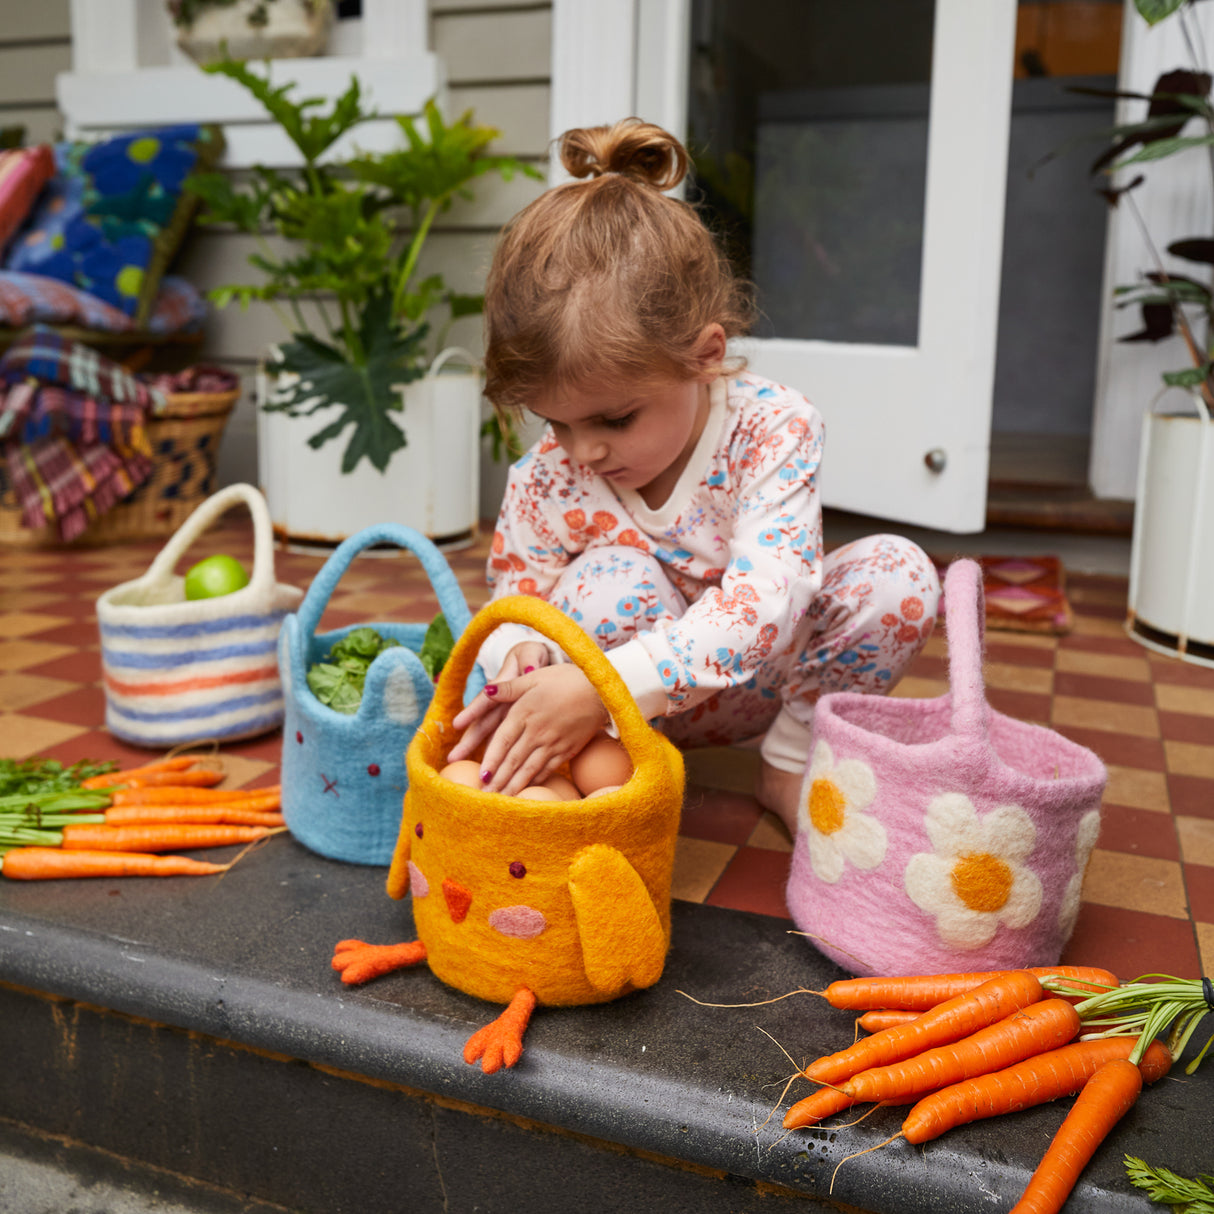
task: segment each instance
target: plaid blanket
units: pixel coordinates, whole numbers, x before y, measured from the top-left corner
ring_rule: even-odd
[[[35,529],[51,523],[64,541],[78,537],[94,519],[120,502],[150,477],[153,466],[145,424],[146,414],[163,408],[163,395],[141,383],[128,371],[91,348],[38,326],[12,344],[0,360],[0,438],[8,480],[20,506],[23,525]]]
[[[131,448],[150,457],[151,451],[145,426],[146,410],[135,404],[118,404],[54,385],[41,385],[37,380],[28,380],[7,388],[0,386],[0,441],[7,439],[28,443],[53,434],[65,436],[74,442],[87,444],[102,443]]]
[[[38,325],[12,343],[0,360],[0,380],[10,384],[32,378],[47,384],[55,384],[113,402],[131,402],[145,409],[163,409],[163,397],[142,383],[127,369],[88,346],[68,338],[45,326]]]
[[[23,526],[35,529],[53,523],[61,539],[70,541],[84,532],[92,521],[128,496],[152,474],[152,459],[136,452],[120,452],[100,443],[80,448],[58,436],[51,436],[26,444],[7,444],[5,454],[9,479],[21,505]]]

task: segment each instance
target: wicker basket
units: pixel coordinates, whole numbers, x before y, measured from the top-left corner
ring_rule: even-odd
[[[72,547],[104,545],[163,538],[174,534],[199,504],[214,492],[220,443],[227,420],[240,395],[240,388],[220,393],[187,393],[166,395],[166,408],[148,419],[146,426],[154,463],[152,474],[131,496],[97,518],[80,537],[65,543],[50,525],[35,530],[23,526],[20,506],[6,476],[0,479],[0,545],[28,547]]]

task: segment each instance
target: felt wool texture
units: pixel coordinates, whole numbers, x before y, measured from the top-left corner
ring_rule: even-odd
[[[283,693],[275,653],[282,620],[303,600],[302,590],[275,581],[272,526],[264,497],[251,485],[234,483],[207,499],[187,518],[141,577],[108,590],[96,601],[106,706],[106,728],[115,736],[136,745],[159,748],[208,739],[226,741],[255,736],[279,727],[284,715]],[[247,586],[229,595],[191,601],[185,599],[184,579],[173,571],[192,543],[227,510],[242,503],[249,508],[254,530],[254,560]]]
[[[882,698],[843,692],[828,694],[817,702],[786,901],[795,923],[822,952],[856,975],[938,973],[1057,964],[1074,926],[1083,874],[1099,829],[1099,809],[1108,773],[1096,755],[1050,729],[1016,720],[989,707],[982,678],[984,605],[981,570],[974,560],[958,560],[949,567],[944,583],[951,691],[935,699]]]
[[[375,544],[395,544],[419,558],[454,636],[459,636],[471,615],[455,575],[438,549],[421,532],[388,522],[362,530],[338,546],[314,578],[297,613],[286,617],[279,639],[278,660],[286,701],[281,769],[283,816],[291,835],[311,850],[335,860],[372,865],[387,865],[392,859],[406,783],[404,753],[433,697],[433,683],[418,656],[430,621],[359,624],[319,634],[315,631],[338,581],[361,552]],[[340,713],[318,700],[306,682],[307,669],[356,627],[369,627],[400,645],[380,652],[367,671],[361,703],[354,714]]]
[[[607,1001],[658,981],[670,941],[670,886],[684,786],[681,752],[649,726],[617,673],[587,634],[559,611],[536,597],[508,596],[489,604],[473,618],[440,676],[430,708],[407,753],[408,791],[387,890],[394,899],[412,893],[413,918],[431,969],[445,983],[479,998],[507,1004],[522,987],[532,991],[542,1005],[575,1005]],[[592,681],[610,712],[634,768],[631,778],[615,791],[576,801],[537,802],[455,784],[439,776],[456,736],[452,723],[480,644],[499,623],[527,624],[558,644]]]

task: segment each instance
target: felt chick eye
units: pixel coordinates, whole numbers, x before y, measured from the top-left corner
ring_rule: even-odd
[[[506,1007],[499,1016],[470,1036],[463,1058],[488,1073],[516,1064],[523,1052],[523,1037],[536,1005],[565,1006],[606,1002],[653,985],[661,976],[670,939],[670,885],[684,785],[682,757],[672,743],[650,727],[614,669],[588,635],[556,609],[535,598],[517,596],[490,603],[469,624],[440,675],[431,706],[406,755],[408,782],[399,837],[386,884],[389,895],[398,899],[411,892],[416,941],[382,946],[349,939],[337,945],[332,966],[351,985],[424,960],[437,979],[465,993]],[[453,727],[479,647],[493,627],[508,620],[529,625],[555,641],[592,681],[617,726],[627,766],[623,787],[584,799],[538,800],[458,785],[445,770]]]

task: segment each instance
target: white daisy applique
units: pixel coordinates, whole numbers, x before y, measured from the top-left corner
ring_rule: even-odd
[[[1036,844],[1036,830],[1026,811],[1014,805],[1000,806],[980,819],[968,797],[957,792],[934,797],[925,816],[925,828],[935,852],[912,855],[905,869],[904,884],[911,901],[936,918],[939,937],[949,947],[966,950],[984,947],[994,936],[1000,923],[1013,929],[1028,926],[1040,912],[1043,894],[1040,878],[1024,863]]]
[[[1064,939],[1069,939],[1075,927],[1080,907],[1082,886],[1089,859],[1098,837],[1100,826],[1100,812],[1092,809],[1081,818],[1078,829],[1075,849],[1076,871],[1069,880],[1063,895],[1059,912],[1059,925]]]
[[[875,817],[865,812],[876,795],[876,780],[870,766],[856,759],[845,759],[837,763],[827,742],[819,741],[815,746],[807,776],[801,808],[802,825],[805,830],[812,869],[820,880],[832,884],[840,880],[847,862],[857,869],[872,870],[884,860],[887,848],[886,830]]]

